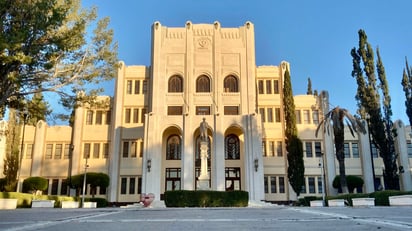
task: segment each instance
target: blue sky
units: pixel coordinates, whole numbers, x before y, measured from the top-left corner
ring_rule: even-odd
[[[170,27],[184,27],[186,20],[195,23],[212,23],[218,20],[222,27],[242,27],[246,21],[250,21],[255,25],[256,65],[279,65],[282,60],[290,62],[293,91],[294,95],[306,94],[308,76],[311,78],[313,89],[329,91],[331,105],[349,109],[352,114],[356,113],[357,106],[354,98],[356,93],[356,81],[351,77],[352,65],[351,49],[358,46],[358,30],[363,28],[368,36],[368,41],[374,48],[379,47],[384,65],[392,99],[393,120],[401,119],[408,125],[404,104],[405,98],[400,82],[405,64],[405,57],[409,57],[409,63],[412,64],[412,1],[408,0],[385,1],[381,0],[349,0],[341,1],[319,0],[290,0],[284,1],[268,0],[164,0],[83,0],[83,6],[97,5],[100,18],[107,16],[111,18],[110,27],[114,29],[115,39],[119,44],[119,59],[124,61],[127,65],[150,65],[151,25],[158,20],[162,25]],[[107,85],[107,94],[113,95],[113,86]]]

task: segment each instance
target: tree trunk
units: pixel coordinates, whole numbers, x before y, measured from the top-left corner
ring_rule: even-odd
[[[335,143],[336,156],[338,160],[339,165],[340,183],[342,191],[342,193],[347,194],[349,193],[346,180],[345,165],[344,158],[345,160],[344,149],[344,131],[343,129],[344,127],[342,122],[342,129],[337,129],[339,128],[334,129]]]

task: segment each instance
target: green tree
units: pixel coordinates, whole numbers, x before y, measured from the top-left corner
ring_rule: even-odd
[[[43,95],[41,92],[37,92],[32,96],[31,100],[27,102],[27,112],[29,116],[27,125],[28,124],[35,126],[38,121],[42,120],[46,121],[47,117],[47,116],[51,115],[51,111],[50,106],[44,99]]]
[[[296,125],[295,107],[292,89],[291,82],[290,74],[288,69],[286,69],[284,76],[283,100],[285,119],[285,129],[286,145],[288,164],[288,178],[291,185],[298,197],[304,184],[304,173],[303,148],[302,141],[298,137],[298,131]]]
[[[4,161],[4,166],[3,173],[5,176],[6,185],[5,188],[6,191],[15,191],[17,184],[17,178],[19,166],[20,141],[20,137],[21,125],[20,127],[21,120],[19,115],[20,113],[14,109],[9,109],[9,118],[7,127],[6,144],[6,153]]]
[[[47,190],[48,186],[48,181],[46,178],[40,177],[29,177],[23,181],[23,185],[22,190],[23,192],[27,193],[39,191],[43,191]]]
[[[95,193],[96,193],[97,187],[103,188],[107,188],[109,186],[110,180],[109,176],[108,175],[104,173],[103,173],[90,172],[86,173],[86,184],[90,185],[92,197],[94,197]],[[81,193],[80,192],[83,186],[84,174],[78,174],[80,175],[71,176],[71,180],[73,188],[77,188],[77,192]]]
[[[308,77],[307,93],[307,95],[313,95],[312,86],[312,85],[310,77]]]
[[[347,188],[348,186],[349,193],[354,193],[354,191],[356,188],[360,188],[363,186],[364,182],[362,178],[358,176],[351,175],[347,175],[349,176],[346,176]],[[340,176],[336,176],[333,181],[333,186],[334,188],[341,189],[341,183]]]
[[[412,68],[409,66],[407,58],[405,58],[406,64],[406,66],[403,71],[403,76],[401,84],[402,84],[404,93],[405,93],[405,99],[406,113],[408,117],[409,121],[409,124],[412,125]]]
[[[344,122],[346,117],[347,126],[354,137],[354,132],[358,132],[366,133],[365,127],[363,125],[360,121],[350,114],[348,110],[339,107],[335,107],[327,113],[326,113],[324,118],[319,124],[316,130],[315,135],[317,138],[320,127],[323,127],[323,132],[329,132],[330,123],[333,127],[334,140],[336,156],[339,165],[340,181],[341,188],[343,193],[349,193],[348,188],[346,180],[345,163],[344,142],[345,139],[344,134]]]
[[[63,98],[72,97],[79,91],[88,89],[94,84],[114,77],[117,63],[117,46],[113,41],[113,31],[107,28],[109,21],[108,17],[98,20],[96,8],[88,9],[83,9],[79,0],[2,0],[0,4],[1,27],[0,32],[0,76],[2,80],[0,84],[0,108],[3,113],[6,107],[12,107],[14,103],[35,93],[47,91],[56,93]]]
[[[372,142],[379,151],[379,155],[383,160],[385,168],[383,173],[386,189],[399,189],[399,176],[396,162],[397,156],[395,153],[394,136],[396,135],[391,118],[392,112],[390,104],[390,99],[384,67],[379,52],[377,48],[377,56],[378,58],[376,67],[379,81],[378,85],[375,71],[374,52],[370,44],[368,43],[365,31],[359,29],[359,49],[353,48],[351,52],[353,63],[352,77],[356,79],[358,87],[356,96],[355,97],[358,103],[359,113],[363,119],[368,115],[370,124],[370,131],[372,138]],[[381,103],[381,97],[383,98]]]

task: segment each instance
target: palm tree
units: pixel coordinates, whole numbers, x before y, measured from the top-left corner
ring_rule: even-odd
[[[326,113],[324,118],[319,124],[316,130],[315,136],[317,137],[319,129],[323,124],[323,131],[325,134],[326,130],[329,134],[329,128],[331,124],[333,125],[334,141],[335,145],[336,155],[339,165],[340,181],[343,194],[344,193],[349,193],[346,180],[344,157],[345,159],[344,148],[344,119],[346,116],[346,122],[349,129],[353,137],[355,132],[362,132],[364,135],[366,132],[364,125],[361,121],[350,114],[348,110],[339,107],[335,107],[327,113]]]

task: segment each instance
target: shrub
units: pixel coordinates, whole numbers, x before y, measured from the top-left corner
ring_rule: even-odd
[[[222,191],[206,191],[198,190],[200,191],[180,190],[175,191],[165,191],[164,197],[165,203],[167,207],[244,207],[248,205],[248,192],[242,191],[230,191],[226,192]]]
[[[108,205],[108,201],[104,198],[85,198],[85,201],[88,202],[97,202],[97,204],[96,204],[98,208],[100,208],[107,207]]]
[[[353,193],[355,188],[360,188],[363,186],[364,182],[362,178],[357,176],[349,175],[347,176],[346,177],[347,184],[349,192],[349,193]],[[340,181],[340,176],[338,175],[334,178],[333,183],[333,187],[339,189],[341,188]]]
[[[26,193],[39,190],[40,191],[45,191],[48,187],[48,180],[44,178],[40,177],[30,177],[26,179],[25,179],[23,183],[23,192],[27,192]]]

